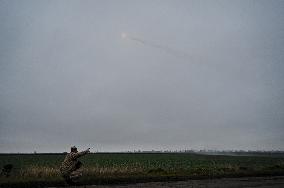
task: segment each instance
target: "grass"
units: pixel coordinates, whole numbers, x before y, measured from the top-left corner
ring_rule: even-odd
[[[151,153],[139,153],[135,154],[127,153],[97,153],[85,156],[80,159],[84,164],[83,170],[84,174],[80,182],[83,184],[97,184],[129,182],[159,181],[164,180],[207,178],[228,177],[250,176],[271,175],[284,175],[284,157],[238,156],[202,155],[183,153],[161,153],[157,154]],[[15,165],[10,177],[0,177],[0,187],[34,187],[64,185],[64,181],[61,177],[58,169],[65,156],[64,154],[31,154],[21,155],[12,154],[8,155],[0,155],[0,165],[2,166],[9,163]]]

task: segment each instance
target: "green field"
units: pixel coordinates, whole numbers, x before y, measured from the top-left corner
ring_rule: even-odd
[[[108,183],[146,181],[206,178],[230,177],[249,176],[272,175],[284,175],[284,157],[254,156],[239,156],[201,155],[185,153],[120,153],[96,153],[85,156],[80,159],[84,164],[84,174],[79,183],[86,184],[99,184]],[[11,177],[0,177],[0,187],[28,187],[32,185],[42,186],[43,185],[64,185],[64,182],[59,173],[59,169],[60,164],[64,158],[65,154],[6,154],[0,155],[0,163],[1,167],[6,164],[13,164],[14,168],[11,173]]]

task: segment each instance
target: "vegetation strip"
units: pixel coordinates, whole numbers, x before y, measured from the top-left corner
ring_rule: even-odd
[[[211,155],[201,155],[185,153],[146,153],[129,154],[125,153],[95,153],[81,158],[84,165],[84,175],[78,184],[102,184],[125,183],[130,183],[154,181],[170,181],[192,179],[230,177],[284,175],[284,157],[275,156],[266,157],[262,156],[233,156]],[[14,155],[0,155],[0,164],[2,167],[8,164],[12,164],[13,168],[8,176],[4,175],[0,176],[0,187],[32,187],[55,186],[64,186],[65,184],[59,173],[58,167],[64,158],[65,154],[48,154]]]

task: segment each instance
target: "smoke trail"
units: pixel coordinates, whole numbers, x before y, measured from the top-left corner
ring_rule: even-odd
[[[124,33],[121,34],[122,38],[128,39],[144,45],[147,46],[148,46],[164,51],[166,53],[173,55],[173,56],[181,58],[181,57],[185,58],[187,57],[191,57],[190,55],[184,52],[170,48],[170,47],[157,44],[147,41],[144,40],[139,38],[133,37],[130,36]]]

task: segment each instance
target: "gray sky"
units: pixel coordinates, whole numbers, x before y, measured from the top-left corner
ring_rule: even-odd
[[[78,146],[79,150],[91,147],[93,151],[111,151],[140,150],[211,149],[246,149],[284,150],[284,1],[220,1],[158,0],[82,1],[20,1],[0,0],[0,152],[58,152],[67,151],[72,144]],[[129,39],[130,37],[144,41],[145,43]],[[127,33],[127,38],[121,37],[122,33]]]

